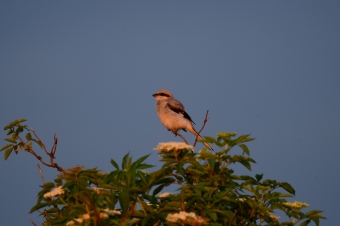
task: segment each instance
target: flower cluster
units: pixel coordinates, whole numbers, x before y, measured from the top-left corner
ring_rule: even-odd
[[[105,209],[103,209],[101,210],[110,215],[121,215],[121,212],[117,210],[111,210],[107,208]]]
[[[171,194],[168,192],[163,193],[159,194],[155,197],[161,198],[165,198],[169,196]]]
[[[153,149],[156,150],[163,151],[167,152],[181,150],[189,150],[193,151],[194,149],[194,147],[185,143],[181,142],[168,142],[164,143],[159,143],[157,147]]]
[[[283,205],[284,205],[291,208],[292,209],[301,209],[309,206],[309,204],[296,201],[294,203],[288,202],[283,203]]]
[[[175,223],[178,222],[186,223],[196,225],[201,225],[207,223],[207,220],[199,216],[198,216],[193,212],[188,213],[184,211],[180,211],[179,213],[169,214],[168,214],[166,219],[167,221]]]
[[[66,225],[66,226],[71,225],[79,224],[83,223],[84,219],[85,220],[91,219],[90,218],[89,214],[86,214],[82,215],[82,217],[69,221]]]
[[[43,197],[46,198],[52,198],[58,195],[64,194],[64,189],[63,191],[62,186],[58,186],[60,187],[55,188],[53,191],[45,193]]]

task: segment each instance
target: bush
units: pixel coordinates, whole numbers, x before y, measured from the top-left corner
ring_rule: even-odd
[[[120,167],[114,159],[110,160],[114,170],[108,173],[102,172],[96,168],[88,169],[78,166],[65,170],[54,162],[57,144],[56,135],[52,151],[48,151],[33,129],[27,129],[27,125],[22,125],[25,119],[20,119],[10,123],[4,128],[10,137],[4,139],[10,143],[0,149],[4,152],[5,161],[12,152],[25,151],[33,155],[43,164],[57,169],[60,173],[54,181],[45,183],[39,193],[37,202],[32,208],[30,212],[40,211],[41,215],[45,218],[43,225],[217,225],[307,225],[312,222],[319,226],[319,219],[325,219],[320,210],[313,210],[305,213],[301,210],[309,204],[297,202],[288,202],[287,199],[293,197],[295,190],[289,183],[268,179],[263,180],[263,174],[256,174],[255,177],[235,174],[229,165],[239,163],[251,171],[251,163],[255,163],[245,143],[253,140],[248,134],[237,137],[237,133],[229,133],[225,132],[217,133],[217,138],[205,137],[205,142],[218,146],[220,150],[215,153],[209,152],[205,147],[198,153],[193,153],[193,147],[184,143],[161,143],[155,148],[159,153],[163,165],[159,170],[151,171],[152,165],[145,163],[148,155],[142,157],[133,162],[132,158],[129,153],[124,156]],[[43,160],[32,147],[34,142],[42,148],[49,158],[49,162]],[[173,193],[163,193],[163,189],[170,185],[177,186],[177,191]],[[230,150],[238,146],[243,153],[237,155],[229,155]],[[275,215],[281,212],[287,216],[289,221],[279,222],[279,217]],[[24,130],[28,131],[24,140],[21,135]]]

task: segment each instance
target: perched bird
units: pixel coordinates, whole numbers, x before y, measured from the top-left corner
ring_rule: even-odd
[[[198,138],[198,140],[204,139],[198,134],[193,125],[193,121],[186,111],[182,103],[173,97],[172,93],[169,90],[162,89],[151,96],[156,97],[156,108],[158,116],[161,122],[166,128],[177,136],[178,135],[178,130],[182,129],[182,130],[191,132],[193,134]],[[211,150],[213,150],[210,145],[204,142],[204,145]]]

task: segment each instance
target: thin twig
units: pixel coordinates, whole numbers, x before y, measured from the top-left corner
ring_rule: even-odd
[[[206,124],[209,119],[208,116],[209,110],[206,111],[206,115],[204,121],[204,122],[201,129],[199,131],[196,136],[195,141],[193,146],[195,147],[196,144],[198,140],[198,137],[203,130]]]
[[[188,143],[184,136],[178,133],[174,135],[178,135],[181,139],[182,138],[185,143],[188,144]]]
[[[42,157],[37,154],[36,153],[32,148],[31,146],[26,145],[26,144],[23,140],[18,134],[17,137],[25,146],[25,150],[35,156],[40,162],[46,166],[50,167],[55,168],[59,171],[62,172],[67,172],[56,163],[54,163],[54,154],[56,150],[53,150],[54,153],[50,153],[46,150],[45,146],[41,141],[32,128],[31,130],[37,138],[42,145],[45,152],[50,158],[50,162],[51,164],[46,163],[42,158]],[[57,139],[55,136],[55,139],[53,147],[57,148],[56,147],[57,143]]]
[[[238,210],[236,210],[231,219],[229,223],[229,226],[232,226],[232,223],[238,212]]]
[[[31,220],[29,221],[35,226],[37,226],[37,224],[36,224]]]
[[[42,145],[44,150],[47,155],[49,155],[49,154],[45,146],[38,136],[37,135],[33,129],[34,128],[30,128],[30,129],[41,144]]]
[[[39,164],[37,164],[38,169],[41,177],[44,184],[46,183],[42,172],[41,168]]]
[[[100,216],[97,211],[93,202],[92,201],[92,200],[87,191],[85,186],[83,185],[84,192],[86,196],[89,200],[89,202],[91,206],[92,207],[94,212],[96,216],[97,221],[101,224],[99,225],[104,225],[104,224],[101,218],[100,217]]]
[[[132,215],[135,207],[135,204],[133,204],[130,208],[130,209],[123,218],[122,218],[120,223],[119,226],[122,226],[127,219],[128,217]]]
[[[51,154],[52,152],[54,156],[57,148],[58,137],[57,139],[56,134],[56,132],[54,135],[54,143],[51,150]]]

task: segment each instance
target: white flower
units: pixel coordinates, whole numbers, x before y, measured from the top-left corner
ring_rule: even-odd
[[[164,192],[166,193],[159,194],[155,197],[161,198],[164,198],[169,196],[171,194],[168,192]]]
[[[200,225],[207,224],[208,220],[204,218],[199,216],[198,218],[194,220],[192,224],[195,225]]]
[[[90,219],[90,218],[89,214],[85,214],[81,217],[84,219]]]
[[[278,221],[278,220],[280,217],[281,216],[271,215],[270,216],[271,218],[277,221]]]
[[[172,222],[176,223],[179,220],[183,221],[181,222],[185,222],[189,223],[197,219],[197,218],[196,214],[192,212],[190,213],[188,213],[184,211],[180,211],[179,213],[172,214],[168,214],[166,218],[166,220]]]
[[[107,213],[101,213],[99,214],[100,218],[101,218],[105,219],[109,217]]]
[[[294,203],[286,202],[282,204],[293,209],[300,209],[306,207],[310,206],[309,205],[309,204],[296,201]]]
[[[60,195],[64,193],[64,189],[63,191],[62,186],[60,186],[56,188],[52,191],[45,193],[43,197],[46,198],[52,198],[58,195]]]
[[[90,187],[90,189],[92,189],[95,193],[100,194],[101,193],[103,189],[102,188],[94,187]]]
[[[69,225],[74,225],[75,223],[79,223],[79,224],[83,222],[83,221],[88,219],[90,218],[89,214],[85,214],[80,218],[78,218],[68,222],[66,225],[68,226]]]
[[[105,209],[103,209],[101,210],[110,215],[121,215],[121,212],[117,210],[111,210],[107,208]]]
[[[169,152],[173,150],[185,150],[187,149],[193,151],[194,149],[194,147],[185,143],[181,142],[168,142],[164,143],[159,143],[158,145],[154,150],[164,151]]]
[[[235,199],[243,203],[244,202],[247,200],[244,198],[237,198]]]

